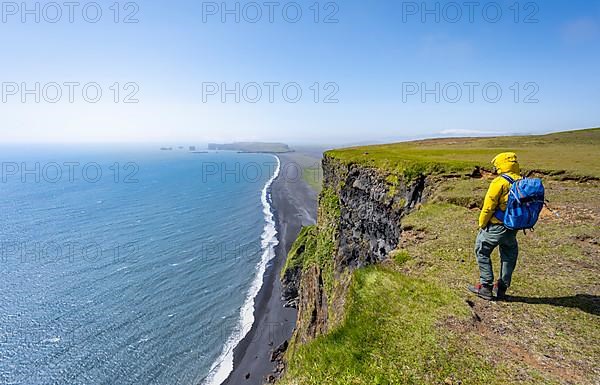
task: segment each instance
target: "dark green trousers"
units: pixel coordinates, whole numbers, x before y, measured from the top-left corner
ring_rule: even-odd
[[[510,285],[513,272],[516,266],[518,255],[518,243],[516,238],[517,230],[509,230],[504,225],[498,224],[491,224],[485,229],[480,229],[476,240],[475,249],[476,258],[479,266],[480,274],[480,282],[485,285],[493,285],[494,281],[494,276],[491,258],[491,254],[496,247],[499,247],[499,251],[501,259],[501,274],[500,278],[507,289]]]

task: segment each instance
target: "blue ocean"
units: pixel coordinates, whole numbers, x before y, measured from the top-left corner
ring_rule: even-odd
[[[262,283],[262,274],[277,242],[269,192],[270,184],[279,171],[277,158],[267,154],[193,153],[177,148],[163,152],[155,148],[88,148],[69,146],[50,147],[0,147],[0,294],[0,384],[219,384],[232,370],[233,349],[253,323],[253,300]]]

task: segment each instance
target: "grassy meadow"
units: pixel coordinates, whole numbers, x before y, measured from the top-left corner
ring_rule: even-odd
[[[461,384],[555,384],[596,385],[600,382],[600,211],[600,129],[543,136],[461,140],[447,139],[329,151],[328,155],[339,159],[401,172],[407,177],[415,170],[431,169],[439,173],[464,172],[475,166],[488,167],[489,161],[498,151],[516,150],[525,170],[544,170],[548,198],[555,213],[544,211],[535,232],[519,233],[520,254],[508,301],[486,302],[469,294],[465,288],[478,280],[478,270],[473,251],[479,207],[490,181],[489,177],[474,178],[468,177],[452,178],[441,184],[427,203],[403,218],[401,243],[384,264],[355,271],[346,303],[345,319],[334,330],[305,345],[297,347],[289,357],[287,372],[281,383],[286,385]],[[310,250],[319,251],[311,263],[323,263],[332,249],[320,237],[314,226],[303,232],[299,240]],[[288,264],[307,263],[295,256],[293,248]],[[495,251],[494,264],[497,273],[500,258]]]
[[[410,178],[418,174],[441,174],[462,173],[471,171],[476,167],[491,169],[490,161],[498,152],[513,151],[517,153],[520,161],[526,170],[542,170],[548,173],[567,177],[600,176],[600,128],[591,129],[536,136],[482,138],[460,138],[438,139],[382,145],[351,148],[327,151],[327,155],[348,163],[354,163],[377,167]]]

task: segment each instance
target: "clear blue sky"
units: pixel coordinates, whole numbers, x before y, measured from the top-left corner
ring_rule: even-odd
[[[4,3],[0,27],[0,79],[4,101],[0,105],[0,133],[2,142],[199,142],[243,140],[344,143],[430,136],[538,132],[600,126],[600,1],[519,1],[482,2],[471,8],[463,2],[427,2],[426,8],[435,12],[423,14],[422,2],[344,0],[333,3],[319,2],[319,23],[315,23],[314,1],[297,1],[303,14],[298,22],[292,23],[297,6],[283,0],[274,6],[273,23],[269,22],[269,7],[258,1],[263,18],[251,24],[257,9],[247,1],[240,1],[240,23],[235,23],[235,15],[227,15],[223,24],[220,9],[222,2],[144,0],[123,10],[126,1],[120,3],[119,23],[114,23],[113,1],[99,1],[103,16],[94,24],[95,7],[87,7],[87,21],[83,16],[84,1],[73,10],[73,23],[69,22],[69,8],[61,5],[62,17],[55,24],[56,10],[51,8],[29,14]],[[235,102],[232,94],[222,103],[220,94],[203,96],[203,83],[215,83],[233,88],[236,84],[260,83],[263,96],[257,103]],[[81,87],[75,88],[74,102],[69,104],[65,82],[98,83],[103,93],[98,104],[83,100]],[[270,103],[265,82],[298,83],[303,95],[296,104],[283,99],[281,86],[275,88],[274,103]],[[115,104],[112,84],[137,83],[136,104],[121,103],[134,88],[122,89]],[[23,94],[21,83],[32,89],[39,81],[41,100],[36,104],[34,95]],[[62,98],[56,103],[47,102],[55,97],[51,82],[61,84]],[[422,95],[422,86],[434,90],[439,82],[439,104],[433,94]],[[337,103],[323,103],[323,99],[335,90]],[[466,83],[476,83],[471,104]],[[318,82],[321,89],[315,104],[313,85]],[[121,22],[132,12],[137,23]],[[484,99],[482,89],[485,84],[493,86]],[[503,96],[492,104],[498,86]],[[225,1],[228,9],[235,9],[235,1]],[[458,83],[463,96],[455,102]],[[247,97],[253,99],[255,88],[249,87]],[[26,2],[32,10],[36,2]],[[323,23],[327,17],[336,23]],[[516,96],[515,82],[521,90]],[[323,90],[326,83],[336,84]],[[282,15],[285,5],[288,18]]]

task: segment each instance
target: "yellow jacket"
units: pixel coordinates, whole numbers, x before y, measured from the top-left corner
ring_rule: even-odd
[[[507,180],[499,176],[492,181],[485,197],[484,203],[479,218],[479,227],[484,228],[489,224],[499,224],[503,222],[493,216],[497,209],[505,210],[508,198],[509,190],[511,185]],[[511,152],[498,154],[492,161],[492,163],[496,169],[498,174],[505,174],[516,180],[521,179],[520,168],[516,154]]]

